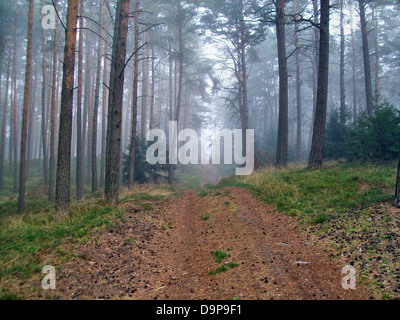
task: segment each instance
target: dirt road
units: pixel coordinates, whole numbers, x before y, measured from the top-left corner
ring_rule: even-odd
[[[180,197],[161,203],[151,212],[138,211],[137,206],[129,203],[124,205],[125,221],[111,231],[97,234],[87,243],[75,244],[73,248],[77,255],[66,263],[61,264],[57,277],[57,290],[44,293],[39,287],[39,281],[33,284],[32,298],[43,298],[49,295],[53,298],[70,299],[232,299],[236,297],[240,299],[354,299],[369,298],[362,287],[347,292],[341,288],[341,269],[347,263],[329,258],[329,252],[315,244],[309,235],[297,232],[296,223],[257,200],[242,189],[232,187],[219,190],[208,190],[206,195],[193,191],[187,191]],[[220,263],[213,254],[217,249],[229,254]],[[223,265],[225,272],[209,275],[211,271]]]
[[[203,167],[202,165],[203,175],[202,180],[200,186],[202,187],[209,183],[215,185],[219,182],[220,178],[220,173],[217,166],[213,165],[204,165]]]

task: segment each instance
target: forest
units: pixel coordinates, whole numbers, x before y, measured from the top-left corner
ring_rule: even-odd
[[[400,299],[400,76],[400,2],[394,0],[0,0],[0,299],[225,300],[371,300]]]

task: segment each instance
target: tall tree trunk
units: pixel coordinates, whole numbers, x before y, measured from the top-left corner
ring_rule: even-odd
[[[106,144],[106,122],[107,100],[107,91],[105,86],[103,86],[107,83],[108,67],[108,59],[104,59],[103,80],[102,103],[102,124],[101,147],[101,157],[100,180],[100,188],[104,188],[105,179],[104,174],[105,176],[105,166]],[[106,26],[106,30],[108,31],[109,23],[109,19],[108,12],[107,10]],[[105,49],[105,54],[107,54],[109,50]],[[106,35],[106,41],[108,41],[108,37]],[[107,49],[107,44],[106,47]]]
[[[309,169],[318,169],[322,167],[322,162],[325,133],[327,106],[329,70],[329,0],[321,0],[320,35],[319,60],[318,75],[318,83],[317,100],[313,134],[312,142],[308,164]]]
[[[143,49],[142,72],[143,76],[142,83],[142,88],[141,111],[141,139],[145,141],[147,130],[147,120],[148,98],[148,93],[149,73],[147,51],[147,47],[145,44],[146,42],[146,34],[144,31],[143,36],[143,43],[144,47]]]
[[[276,167],[286,167],[287,165],[288,132],[288,89],[287,68],[285,39],[284,10],[285,0],[276,0],[276,7],[277,12],[276,23],[277,36],[278,50],[279,78],[279,110],[278,131],[278,135],[276,157]]]
[[[50,161],[49,184],[49,193],[48,197],[49,201],[54,201],[54,192],[56,176],[56,168],[57,158],[56,160],[57,152],[57,114],[58,108],[56,99],[57,81],[57,70],[58,48],[58,44],[57,19],[56,24],[54,31],[53,64],[52,80],[51,101],[50,126],[51,133],[50,144]]]
[[[187,129],[188,127],[188,122],[189,104],[190,98],[189,93],[189,89],[187,85],[185,86],[184,105],[184,114],[183,125],[183,129]],[[186,166],[182,165],[181,170],[183,172],[185,171],[185,167]],[[221,161],[221,163],[224,163],[224,161]]]
[[[345,91],[345,47],[344,24],[344,14],[343,12],[344,0],[340,0],[340,122],[343,126],[345,124],[346,118]]]
[[[27,141],[28,119],[29,104],[30,92],[31,74],[32,52],[32,38],[33,16],[33,11],[34,1],[30,0],[29,3],[28,26],[28,33],[27,48],[26,61],[25,82],[24,91],[23,110],[21,132],[20,166],[19,183],[18,211],[21,212],[25,209],[25,187],[26,173]]]
[[[183,80],[183,76],[184,71],[183,66],[184,50],[183,45],[183,25],[184,21],[180,19],[177,21],[178,37],[177,41],[178,49],[178,64],[176,64],[177,68],[175,74],[177,78],[175,78],[176,82],[175,83],[176,87],[175,88],[176,93],[175,110],[173,114],[174,120],[179,124],[180,113],[182,96]],[[174,164],[169,164],[169,175],[168,180],[169,184],[172,184],[174,179]],[[181,16],[182,8],[181,2],[178,0],[177,5],[178,15]],[[176,133],[172,135],[174,140],[173,145],[176,147],[178,143]]]
[[[97,63],[96,78],[96,82],[93,113],[92,138],[92,192],[98,191],[98,184],[97,161],[97,137],[98,115],[99,102],[100,90],[101,66],[102,58],[102,39],[103,17],[103,2],[104,1],[100,0],[100,18],[99,29],[98,52]]]
[[[36,63],[34,65],[34,81],[31,86],[31,90],[32,94],[30,94],[30,99],[28,115],[28,132],[27,151],[26,174],[26,179],[29,179],[30,160],[32,160],[34,144],[35,133],[33,129],[33,124],[36,117],[36,94],[38,75],[38,64]],[[33,59],[36,61],[36,53]]]
[[[85,82],[84,101],[84,106],[82,124],[82,150],[83,154],[82,159],[82,177],[83,177],[85,157],[89,156],[87,153],[89,142],[89,121],[90,117],[89,112],[89,105],[90,101],[89,101],[91,86],[91,77],[90,56],[91,44],[90,39],[91,33],[88,31],[87,36],[85,48],[86,49],[85,74]],[[89,170],[89,166],[87,169]]]
[[[375,4],[372,4],[372,18],[374,31],[375,57],[375,98],[377,103],[379,104],[380,88],[380,79],[379,81],[380,73],[380,58],[379,43],[378,32],[377,17],[377,13],[375,8]]]
[[[174,116],[175,110],[174,105],[173,74],[174,70],[173,69],[172,45],[171,33],[169,30],[169,53],[168,51],[169,59],[169,119],[170,121],[174,121]],[[173,183],[174,165],[170,163],[169,167],[168,176],[168,183],[171,184]],[[168,124],[166,122],[166,127],[169,128]],[[169,144],[173,143],[169,140]],[[171,155],[168,156],[171,158]]]
[[[169,73],[168,86],[169,108],[169,119],[170,121],[174,121],[175,108],[174,107],[174,92],[173,75],[174,71],[173,67],[174,63],[172,53],[172,42],[173,42],[171,30],[169,30],[169,43],[168,47],[169,65]],[[173,181],[174,167],[171,163],[169,166],[168,179],[168,184],[172,184]],[[170,129],[166,120],[166,128]],[[173,143],[169,140],[169,144]],[[168,156],[171,158],[171,155]]]
[[[154,47],[155,33],[153,30],[152,34],[151,51],[151,91],[150,112],[149,127],[151,131],[154,127],[154,112],[155,112],[154,108],[155,104],[155,64]]]
[[[83,153],[82,130],[82,103],[83,81],[83,43],[84,5],[84,1],[80,0],[80,7],[79,28],[80,26],[79,35],[78,72],[77,104],[76,110],[77,126],[77,151],[76,174],[76,196],[77,200],[81,200],[83,196],[83,159],[84,155]]]
[[[48,174],[48,164],[47,141],[47,126],[46,121],[47,123],[46,108],[46,41],[44,28],[42,28],[42,74],[41,109],[42,114],[41,125],[41,137],[42,141],[41,143],[43,155],[43,173],[44,182],[47,186],[49,181]],[[43,0],[41,0],[41,7],[43,7]],[[42,17],[43,19],[43,12]]]
[[[242,101],[240,113],[241,117],[242,141],[242,154],[246,154],[247,152],[246,138],[247,130],[249,127],[248,102],[248,90],[247,85],[248,77],[247,73],[246,50],[246,46],[248,41],[247,37],[248,37],[247,33],[248,31],[244,21],[244,12],[243,1],[241,0],[239,3],[241,16],[240,23],[240,60],[242,80]]]
[[[46,97],[47,95],[46,106],[46,132],[48,132],[47,137],[47,153],[49,156],[50,152],[50,142],[51,138],[50,136],[50,132],[49,127],[50,129],[50,125],[51,101],[51,85],[49,85],[48,87],[47,85],[47,90]],[[51,67],[49,66],[46,71],[47,73],[47,79],[50,79],[51,81]]]
[[[55,205],[57,218],[61,218],[68,214],[70,202],[70,187],[71,177],[70,173],[71,151],[72,120],[73,106],[74,73],[75,65],[76,35],[78,8],[78,0],[68,0],[67,19],[65,34],[64,58],[61,102],[60,121],[58,152],[57,173],[56,188]]]
[[[118,203],[119,189],[119,171],[121,151],[121,123],[123,96],[125,60],[129,12],[129,0],[118,0],[117,5],[114,31],[113,50],[110,77],[109,106],[108,115],[107,138],[106,172],[105,179],[105,194],[107,202],[111,204]]]
[[[352,66],[352,71],[353,101],[353,120],[356,121],[357,117],[357,76],[356,78],[357,70],[357,53],[355,43],[354,33],[353,22],[353,12],[354,11],[350,10],[350,15],[351,33],[352,53],[353,57]]]
[[[296,65],[296,88],[297,118],[296,153],[297,162],[301,163],[302,157],[302,105],[301,88],[302,84],[301,77],[300,52],[299,53],[300,48],[299,41],[299,34],[298,21],[295,24],[295,47],[296,53],[295,51]],[[297,15],[297,5],[296,0],[294,0],[293,3],[294,14]]]
[[[126,148],[129,154],[129,141],[131,126],[131,110],[132,102],[133,90],[129,90],[126,105],[124,103],[123,107],[124,111],[123,112],[123,117],[122,138],[122,151],[123,153]],[[131,88],[133,88],[133,75],[131,78]]]
[[[140,1],[136,0],[135,9],[135,24],[134,28],[135,32],[134,51],[134,61],[133,88],[132,107],[132,111],[131,122],[132,120],[131,131],[129,157],[129,173],[128,180],[130,185],[132,185],[134,181],[135,167],[135,154],[136,142],[137,120],[138,94],[138,79],[139,71],[138,73],[139,59],[139,23],[140,5]]]
[[[175,113],[175,122],[176,120],[179,124],[181,106],[182,100],[183,76],[184,76],[183,61],[184,56],[183,39],[183,21],[178,22],[178,24],[179,28],[178,33],[178,44],[179,56],[178,60],[179,64],[178,68],[178,78],[177,97]],[[182,9],[180,1],[178,1],[178,7],[179,13],[180,13]]]
[[[87,158],[86,156],[87,164],[87,184],[89,185],[91,184],[92,176],[92,159],[91,155],[92,145],[92,136],[93,114],[93,109],[92,104],[93,92],[92,87],[93,89],[94,80],[92,72],[90,72],[90,81],[89,79],[90,86],[87,87],[87,93],[86,91],[87,97],[87,115],[88,119],[87,128],[87,145],[86,152]],[[91,61],[90,62],[88,68],[92,69],[92,58],[88,59],[87,61]],[[91,53],[90,56],[92,56]]]
[[[1,134],[0,157],[0,191],[4,186],[4,167],[5,153],[6,125],[8,106],[9,88],[10,80],[10,76],[12,60],[12,51],[13,47],[14,46],[10,45],[10,49],[8,63],[7,72],[6,85],[4,101],[3,112],[2,125],[1,130]]]
[[[183,128],[186,129],[188,128],[189,115],[189,111],[190,95],[188,86],[186,85],[185,95],[184,114],[184,119]]]
[[[10,126],[10,131],[12,127],[12,149],[10,147],[10,160],[11,158],[11,149],[13,152],[13,169],[14,177],[13,175],[14,188],[14,192],[17,192],[18,188],[18,179],[17,164],[18,160],[17,149],[17,43],[16,39],[17,9],[17,0],[15,0],[14,5],[15,12],[14,16],[13,29],[13,40],[14,44],[13,57],[13,103],[12,122],[12,126]],[[11,140],[10,143],[11,146]]]
[[[318,74],[319,42],[319,30],[317,26],[314,26],[312,35],[313,39],[313,48],[312,59],[311,64],[312,62],[313,82],[313,106],[312,111],[310,131],[309,130],[308,152],[311,148],[312,139],[316,108],[317,92]],[[313,4],[313,13],[314,17],[313,21],[315,25],[319,24],[318,0],[312,0]]]
[[[362,38],[364,66],[365,89],[366,95],[366,110],[368,114],[372,114],[372,85],[371,70],[369,54],[368,33],[367,28],[367,24],[365,12],[365,6],[366,8],[365,0],[358,0],[359,4],[360,18],[361,32]]]
[[[319,39],[319,30],[317,26],[314,26],[312,34],[312,39],[313,49],[311,61],[312,68],[313,82],[312,80],[313,86],[313,105],[311,117],[311,122],[308,141],[308,152],[310,151],[311,147],[313,128],[315,118],[316,100],[317,92],[318,70],[318,61]],[[315,25],[319,24],[318,0],[312,0],[313,6],[313,11],[314,17],[313,21]]]

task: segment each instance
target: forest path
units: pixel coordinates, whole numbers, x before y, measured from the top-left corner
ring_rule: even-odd
[[[202,187],[209,183],[216,185],[219,181],[221,178],[220,172],[219,171],[218,166],[209,164],[211,165],[202,165],[202,179],[200,185]]]
[[[347,291],[341,287],[341,270],[346,263],[329,257],[329,251],[313,242],[311,235],[298,232],[294,221],[254,198],[245,190],[233,187],[216,190],[206,190],[208,194],[186,191],[181,196],[160,202],[153,211],[141,212],[135,204],[129,203],[123,204],[125,221],[111,231],[102,232],[92,237],[91,241],[74,245],[75,258],[61,265],[57,278],[57,289],[48,293],[54,298],[71,299],[230,299],[236,297],[240,299],[363,299],[368,297],[363,287]],[[218,249],[229,254],[220,263],[213,254]],[[224,265],[226,270],[217,274],[209,275],[210,271]]]

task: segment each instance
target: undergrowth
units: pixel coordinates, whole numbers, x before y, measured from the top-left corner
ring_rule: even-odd
[[[248,176],[231,178],[222,180],[218,187],[233,186],[243,187],[247,189],[254,195],[263,201],[274,206],[280,211],[316,224],[325,222],[336,216],[357,208],[364,208],[370,205],[391,200],[395,184],[396,166],[389,164],[335,163],[326,163],[322,170],[309,170],[303,167],[297,166],[282,170],[271,168],[266,168],[259,170]]]

